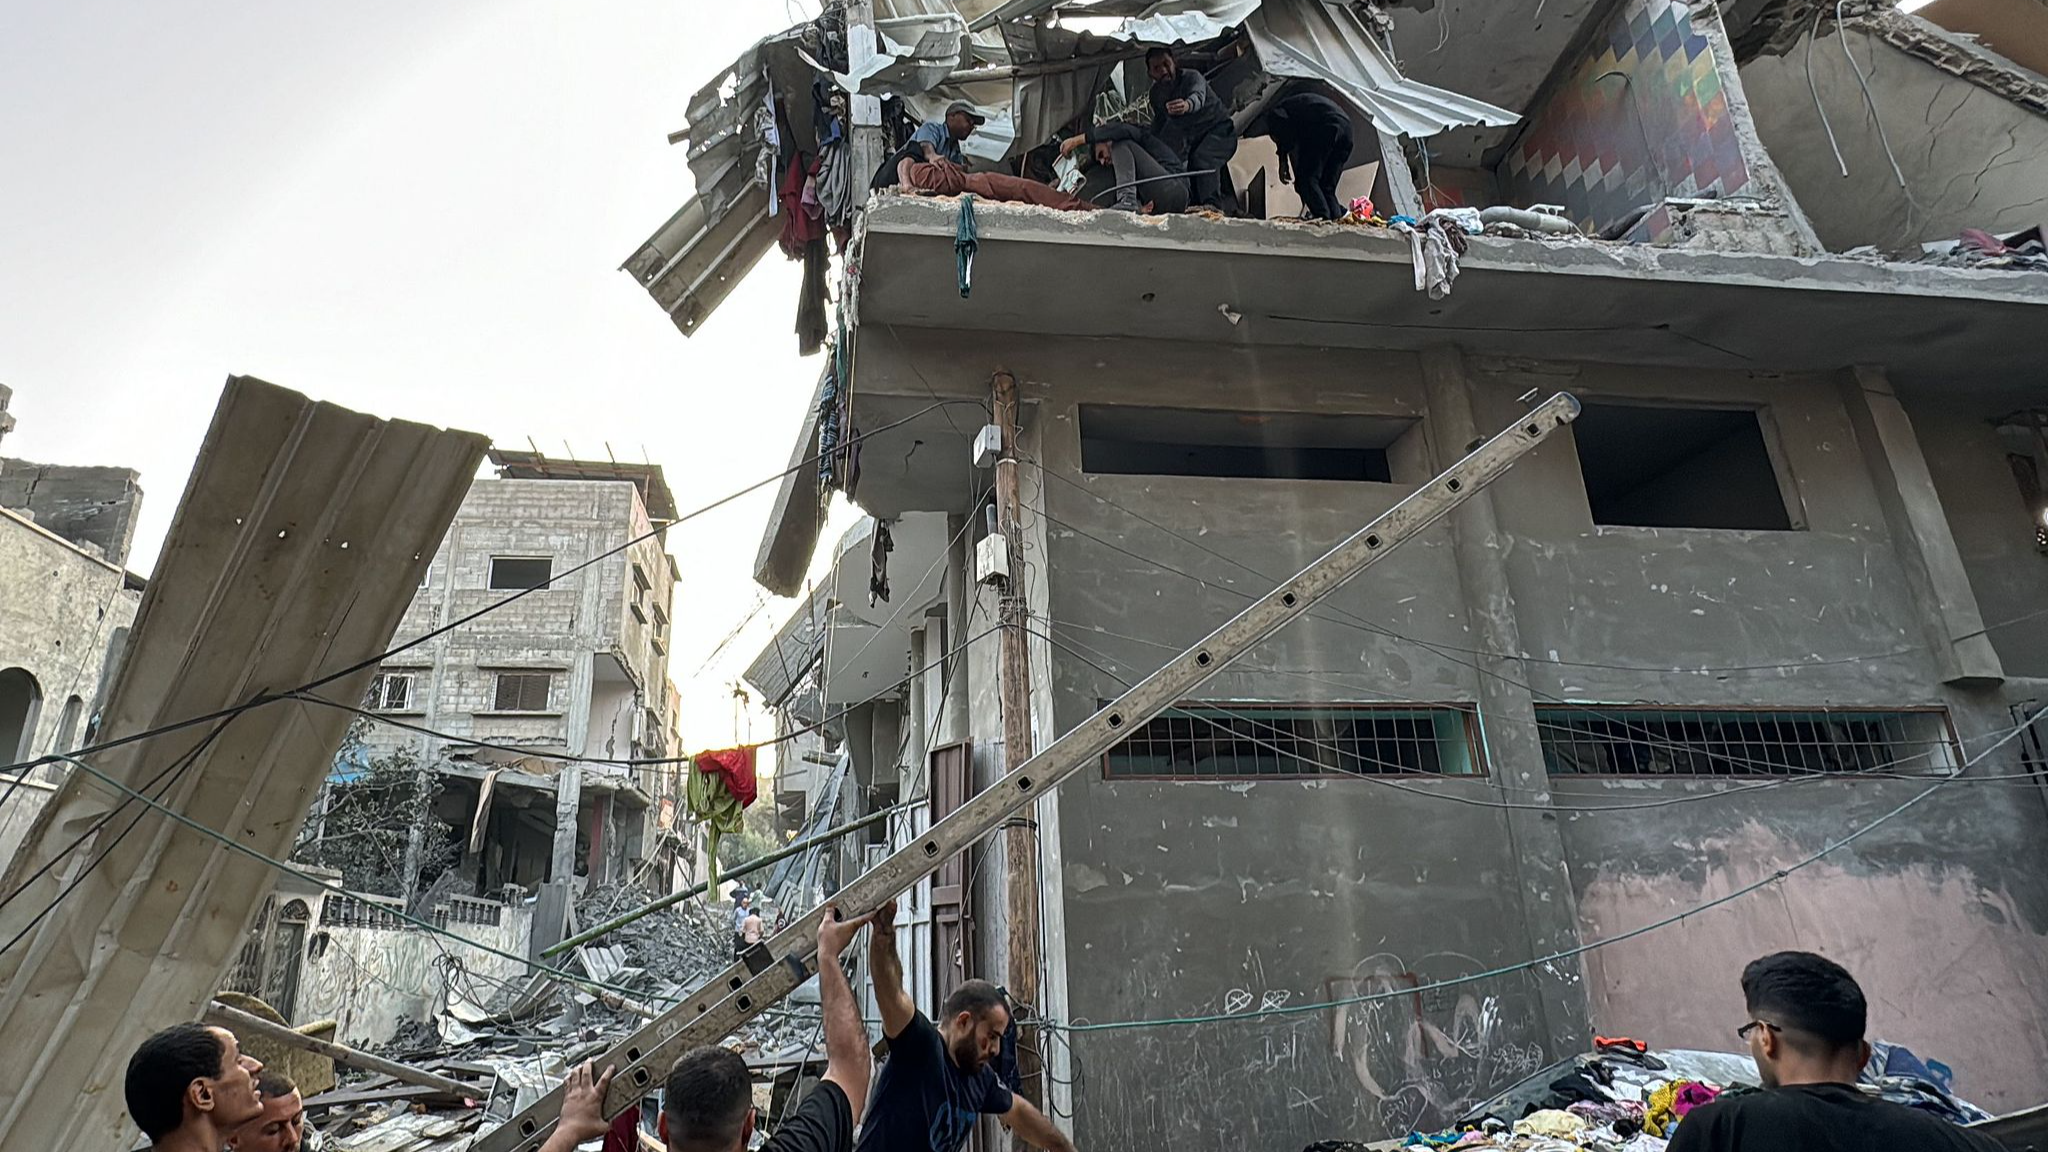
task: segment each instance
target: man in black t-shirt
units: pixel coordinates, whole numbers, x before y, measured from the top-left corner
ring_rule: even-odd
[[[1737,1030],[1755,1058],[1765,1090],[1716,1101],[1692,1110],[1679,1124],[1668,1152],[2003,1152],[2000,1143],[1932,1115],[1866,1095],[1854,1085],[1870,1054],[1864,1035],[1868,1010],[1861,988],[1843,967],[1810,952],[1780,952],[1751,962],[1742,973],[1742,984],[1750,1020]]]
[[[958,1152],[981,1114],[995,1115],[1022,1138],[1051,1152],[1075,1152],[1072,1144],[1031,1102],[1015,1096],[1003,1085],[993,1065],[1011,1019],[1001,992],[984,980],[967,980],[947,998],[937,1027],[917,1009],[905,988],[893,931],[894,901],[877,911],[870,940],[870,970],[889,1047],[857,1152]]]
[[[867,1034],[839,958],[856,931],[875,917],[838,920],[836,909],[830,909],[819,929],[817,964],[827,1057],[825,1076],[764,1144],[762,1152],[851,1152],[854,1132],[867,1098],[872,1064]],[[758,1118],[752,1104],[752,1076],[740,1055],[728,1049],[710,1044],[681,1055],[666,1080],[658,1131],[670,1152],[740,1152],[749,1145]],[[595,1076],[591,1062],[574,1069],[565,1087],[560,1120],[541,1152],[566,1152],[608,1131],[601,1109],[614,1069]]]

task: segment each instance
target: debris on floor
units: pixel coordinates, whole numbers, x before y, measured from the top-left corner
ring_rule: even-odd
[[[1406,1148],[1453,1148],[1463,1152],[1662,1152],[1690,1111],[1721,1097],[1758,1091],[1755,1064],[1745,1055],[1685,1050],[1659,1051],[1632,1039],[1599,1038],[1595,1052],[1544,1068],[1469,1111],[1447,1129],[1372,1143],[1338,1139],[1310,1144],[1304,1152],[1386,1152]],[[1872,1056],[1859,1085],[1867,1094],[1933,1114],[1961,1126],[1990,1118],[1988,1113],[1951,1095],[1946,1068],[1937,1062],[1924,1062],[1908,1049],[1879,1041],[1872,1045]]]

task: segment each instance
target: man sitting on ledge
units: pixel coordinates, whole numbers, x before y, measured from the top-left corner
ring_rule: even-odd
[[[966,171],[958,143],[986,120],[958,100],[948,107],[943,123],[933,122],[921,126],[895,158],[896,182],[905,189],[947,195],[970,193],[994,201],[1027,203],[1064,210],[1081,211],[1094,209],[1096,205],[1038,182],[1005,174]]]

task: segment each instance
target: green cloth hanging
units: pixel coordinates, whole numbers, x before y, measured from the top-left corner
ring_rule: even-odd
[[[723,836],[741,832],[744,827],[744,806],[717,775],[705,772],[692,765],[687,771],[685,802],[691,817],[708,826],[709,874],[707,891],[715,892],[719,882],[718,850]]]

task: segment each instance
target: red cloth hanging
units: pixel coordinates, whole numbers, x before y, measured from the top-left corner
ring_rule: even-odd
[[[720,777],[733,797],[737,799],[743,808],[752,805],[757,795],[756,762],[756,749],[753,745],[725,750],[701,752],[693,760],[697,771]]]

